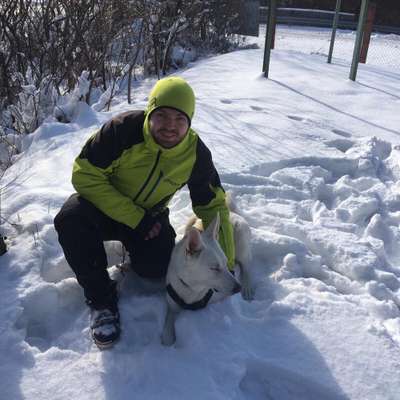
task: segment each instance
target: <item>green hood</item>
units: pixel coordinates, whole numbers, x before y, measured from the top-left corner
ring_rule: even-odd
[[[149,96],[147,111],[147,119],[153,111],[162,107],[170,107],[182,112],[188,117],[190,124],[194,114],[195,106],[195,98],[193,90],[185,80],[179,77],[168,77],[158,81],[153,88]]]

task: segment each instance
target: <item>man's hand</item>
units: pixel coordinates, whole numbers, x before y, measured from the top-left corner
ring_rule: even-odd
[[[158,222],[156,222],[152,227],[145,237],[144,236],[144,240],[147,240],[152,239],[158,236],[161,230],[161,224]]]
[[[135,231],[139,236],[145,240],[149,240],[154,238],[158,236],[161,230],[162,226],[157,217],[154,217],[149,214],[145,214],[145,215],[139,224],[135,229]]]

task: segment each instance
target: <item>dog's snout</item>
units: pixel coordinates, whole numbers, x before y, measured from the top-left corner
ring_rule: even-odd
[[[241,290],[241,285],[238,283],[236,283],[233,289],[232,294],[235,294],[240,292]]]

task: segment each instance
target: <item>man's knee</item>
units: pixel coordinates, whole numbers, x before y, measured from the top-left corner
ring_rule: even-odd
[[[54,219],[54,226],[59,236],[59,237],[72,234],[77,233],[82,230],[85,225],[85,220],[78,215],[62,208],[59,212]]]
[[[59,234],[65,230],[66,222],[68,220],[63,214],[61,210],[55,217],[53,223],[54,221],[54,226],[56,230]]]
[[[84,211],[78,202],[70,198],[65,203],[54,219],[54,227],[58,234],[58,239],[64,250],[79,243],[82,247],[84,243],[87,247],[89,242],[90,243],[96,242],[101,240],[100,232],[91,220],[86,216]]]
[[[79,216],[79,203],[77,200],[78,195],[74,194],[68,198],[61,208],[57,214],[54,219],[54,224],[55,228],[58,232],[62,231],[65,225],[70,225],[70,221],[72,216]]]
[[[82,198],[79,194],[75,193],[68,198],[54,219],[54,225],[56,230],[59,234],[62,232],[68,231],[71,229],[79,231],[80,228],[85,227],[91,227],[95,226],[100,217],[99,218],[100,212],[93,204]]]

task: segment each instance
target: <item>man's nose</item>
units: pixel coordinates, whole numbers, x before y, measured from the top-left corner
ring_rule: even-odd
[[[171,129],[171,130],[176,128],[176,124],[174,119],[172,118],[166,118],[165,121],[165,126],[167,129]]]

